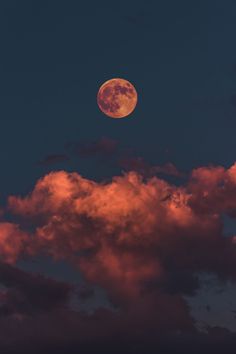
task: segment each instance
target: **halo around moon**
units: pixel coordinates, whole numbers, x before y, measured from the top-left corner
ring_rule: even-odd
[[[137,104],[138,97],[137,92],[134,86],[128,81],[124,79],[118,78],[114,78],[105,82],[100,88],[97,95],[97,102],[100,109],[103,113],[112,118],[122,118],[126,117],[131,114],[134,110]]]

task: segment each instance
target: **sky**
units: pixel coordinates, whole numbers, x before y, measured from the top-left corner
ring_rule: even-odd
[[[93,352],[96,347],[101,351],[151,352],[179,353],[230,350],[236,346],[235,294],[236,176],[235,158],[236,100],[236,49],[234,44],[236,31],[236,4],[234,0],[164,1],[107,1],[1,0],[0,5],[0,165],[0,320],[2,331],[0,335],[0,349],[10,353],[29,353],[35,348],[46,353]],[[115,77],[127,79],[136,87],[139,101],[134,112],[125,119],[110,119],[100,111],[97,104],[97,92],[104,82]]]

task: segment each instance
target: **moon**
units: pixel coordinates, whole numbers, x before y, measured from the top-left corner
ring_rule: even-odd
[[[100,109],[103,113],[112,118],[122,118],[126,117],[131,114],[134,110],[137,104],[138,97],[137,92],[134,86],[128,81],[124,79],[120,78],[114,78],[105,82],[100,88],[97,95],[97,102]]]

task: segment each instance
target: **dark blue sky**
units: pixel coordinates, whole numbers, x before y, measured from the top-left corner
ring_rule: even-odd
[[[181,170],[188,171],[197,166],[217,164],[229,167],[235,160],[236,142],[235,136],[236,124],[236,53],[235,39],[236,29],[236,0],[160,1],[78,1],[74,0],[62,1],[1,0],[0,5],[0,159],[1,169],[0,180],[2,203],[8,194],[24,194],[32,189],[36,180],[49,171],[63,169],[76,172],[93,180],[110,177],[121,172],[121,168],[94,158],[87,159],[73,155],[70,160],[51,165],[38,164],[49,154],[67,154],[65,144],[96,141],[104,137],[116,140],[123,149],[131,149],[150,163],[155,165],[172,162]],[[136,87],[139,97],[137,108],[130,118],[119,120],[109,119],[100,112],[97,106],[96,97],[99,86],[105,81],[114,77],[120,77],[130,80]],[[220,299],[213,296],[215,289],[213,285],[192,301],[195,317],[217,325],[221,320],[230,328],[235,326],[233,315],[227,321],[223,314],[231,310],[233,305],[228,303],[235,293],[235,287],[228,283],[226,292]],[[25,269],[48,272],[58,278],[68,279],[76,277],[64,266],[40,261],[36,265],[20,264]],[[205,307],[211,301],[214,312],[209,313]],[[227,300],[226,306],[222,305]]]
[[[236,27],[235,17],[236,5],[234,1],[160,2],[124,1],[114,4],[109,1],[89,2],[65,1],[1,1],[1,8],[0,109],[1,131],[0,141],[1,185],[6,193],[20,193],[29,189],[37,178],[45,173],[45,167],[38,166],[37,162],[49,154],[62,153],[67,141],[95,140],[105,136],[117,140],[122,144],[133,149],[153,163],[162,163],[170,159],[180,168],[187,170],[198,165],[213,163],[227,165],[235,161],[235,144],[236,110],[229,101],[236,91],[236,51],[234,43]],[[96,96],[99,85],[111,77],[123,77],[135,84],[139,95],[139,104],[132,118],[120,121],[109,120],[97,109]],[[76,170],[87,177],[96,178],[98,167],[81,158],[69,164],[60,164],[55,167]],[[163,153],[166,149],[171,153],[167,156]]]

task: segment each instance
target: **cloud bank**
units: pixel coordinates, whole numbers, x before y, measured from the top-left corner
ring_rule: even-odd
[[[199,287],[198,274],[202,272],[212,272],[222,279],[236,280],[236,237],[232,235],[226,238],[223,234],[223,214],[236,218],[236,164],[227,169],[221,166],[211,166],[194,169],[184,185],[176,186],[156,177],[144,178],[137,172],[131,171],[121,176],[116,176],[110,182],[100,183],[84,178],[78,174],[62,171],[50,173],[39,180],[31,193],[23,197],[17,196],[9,196],[7,210],[17,221],[13,223],[4,221],[0,222],[0,251],[3,272],[0,268],[0,281],[4,283],[3,271],[12,276],[12,284],[16,283],[11,268],[15,262],[23,257],[33,257],[42,253],[56,260],[63,259],[74,265],[89,283],[98,285],[105,289],[115,310],[99,310],[91,316],[78,314],[64,307],[70,292],[69,287],[53,284],[58,287],[59,305],[53,309],[53,318],[44,320],[48,323],[64,315],[72,334],[78,333],[75,328],[81,328],[79,337],[81,341],[87,338],[106,340],[119,337],[128,337],[132,343],[138,338],[144,338],[150,342],[162,335],[171,335],[179,333],[196,333],[195,323],[184,295],[193,296]],[[11,293],[2,293],[0,298],[2,303],[2,313],[5,321],[12,317],[12,309],[17,309],[27,323],[29,310],[26,305],[13,305]],[[51,285],[41,278],[29,277],[27,289],[37,282],[50,289]],[[46,300],[41,299],[40,306],[36,300],[29,300],[33,308],[44,308]],[[20,295],[25,299],[32,299],[31,290],[20,289]],[[20,279],[23,275],[17,274]]]

